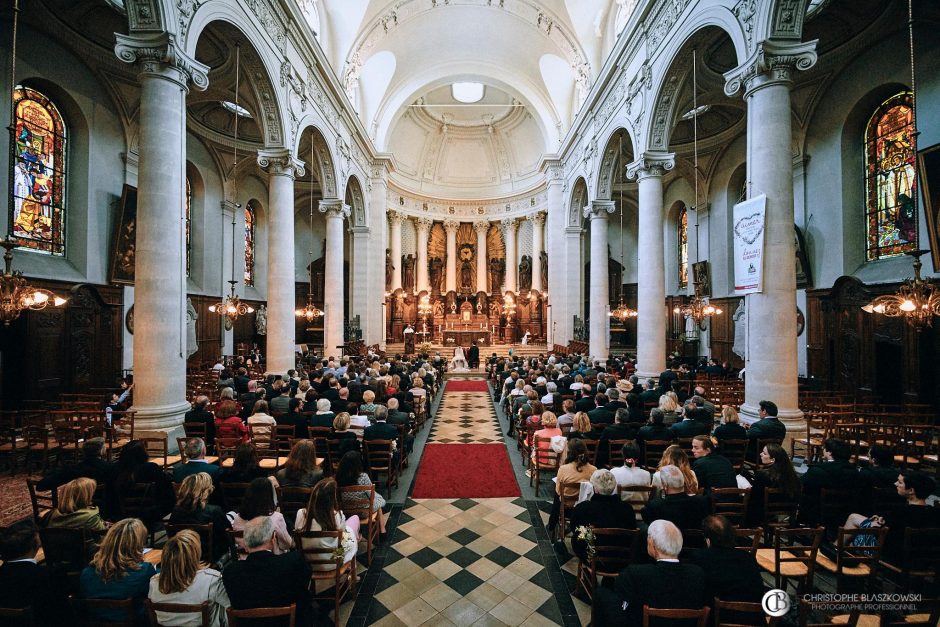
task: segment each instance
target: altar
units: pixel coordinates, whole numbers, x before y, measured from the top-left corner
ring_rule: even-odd
[[[442,333],[443,339],[443,343],[447,346],[459,346],[469,347],[474,341],[479,346],[488,346],[492,344],[492,333],[489,329],[473,328],[459,328],[444,329]]]

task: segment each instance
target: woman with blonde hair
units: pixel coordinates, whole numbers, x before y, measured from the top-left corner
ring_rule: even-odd
[[[340,439],[339,449],[340,455],[348,451],[354,451],[358,452],[360,447],[358,439],[355,432],[350,429],[351,423],[351,415],[347,412],[341,412],[333,419],[333,432],[330,439]]]
[[[207,503],[214,489],[211,477],[206,473],[200,472],[186,477],[180,485],[177,496],[177,501],[168,521],[171,525],[213,524],[213,546],[202,546],[202,554],[217,562],[228,550],[228,542],[226,530],[232,528],[228,518],[219,506]]]
[[[686,493],[693,495],[697,493],[698,489],[698,481],[696,476],[691,467],[688,456],[685,452],[679,445],[673,444],[666,448],[655,473],[652,478],[652,485],[654,488],[654,494],[660,494],[663,490],[663,484],[661,479],[659,470],[668,465],[676,466],[682,474],[685,480]]]
[[[114,524],[105,535],[99,548],[89,565],[80,574],[80,594],[82,598],[101,599],[133,599],[140,620],[145,618],[142,602],[147,596],[150,578],[157,572],[154,566],[143,560],[144,546],[147,536],[147,529],[143,522],[135,518],[126,518]],[[119,621],[124,620],[123,610],[103,609],[96,612],[93,617],[101,621]]]
[[[58,501],[58,507],[51,512],[48,519],[47,526],[53,528],[87,529],[94,531],[101,531],[106,529],[106,524],[101,518],[98,507],[92,504],[93,498],[97,485],[96,480],[86,477],[80,477],[65,484],[60,490]]]
[[[330,531],[343,530],[341,545],[343,552],[343,564],[347,563],[354,559],[358,551],[358,539],[361,520],[356,515],[347,520],[339,505],[339,494],[337,482],[332,477],[319,481],[312,491],[306,508],[298,510],[295,521],[294,529],[302,533],[313,531]],[[333,538],[300,539],[301,548],[331,548],[338,551],[337,539]],[[328,565],[313,565],[313,570],[333,570]]]
[[[309,439],[302,439],[295,442],[282,469],[278,470],[275,476],[280,486],[285,487],[313,487],[323,476],[323,470],[318,466],[314,442]]]
[[[723,405],[721,413],[721,424],[714,430],[714,437],[720,442],[724,440],[748,440],[747,430],[740,423],[739,415],[736,409],[730,405]]]
[[[376,395],[371,389],[367,389],[362,394],[362,403],[359,407],[359,412],[362,416],[364,411],[365,412],[370,415],[374,413],[376,408],[375,399]]]
[[[255,402],[252,410],[252,414],[248,417],[247,422],[252,437],[259,436],[261,445],[269,445],[273,426],[277,424],[276,419],[270,415],[269,403],[262,399]]]
[[[678,404],[676,400],[667,393],[660,396],[658,403],[658,408],[664,411],[664,416],[663,425],[670,426],[679,421],[677,410],[678,410]]]
[[[538,454],[539,461],[543,463],[547,462],[548,458],[545,454],[551,447],[551,438],[564,435],[557,424],[557,417],[552,411],[544,411],[541,415],[541,428],[535,431],[532,444],[532,460],[535,461]],[[539,443],[536,449],[536,439]]]
[[[191,605],[198,605],[205,601],[209,603],[210,627],[222,627],[226,624],[224,611],[231,605],[223,583],[221,573],[201,563],[201,543],[198,534],[191,530],[183,530],[167,541],[162,552],[160,573],[150,578],[148,599],[154,603],[165,603]],[[178,627],[199,627],[201,623],[201,614],[170,614],[158,611],[156,615],[159,625],[172,625]]]

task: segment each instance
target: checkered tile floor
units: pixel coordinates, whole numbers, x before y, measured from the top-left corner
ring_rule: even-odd
[[[428,442],[443,443],[482,443],[487,444],[502,441],[500,426],[493,409],[493,404],[489,394],[482,392],[445,392],[430,432]]]

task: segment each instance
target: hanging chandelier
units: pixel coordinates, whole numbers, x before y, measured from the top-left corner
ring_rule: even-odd
[[[695,233],[696,237],[695,258],[697,264],[698,258],[699,229],[698,214],[699,173],[697,137],[697,122],[698,116],[708,110],[707,104],[699,107],[697,101],[697,52],[693,48],[692,55],[693,87],[693,109],[682,118],[691,118],[693,125],[693,161],[694,193],[695,205],[691,208],[695,213]],[[701,293],[704,287],[702,281],[694,281],[694,292],[692,300],[684,306],[678,306],[673,309],[673,313],[681,315],[686,318],[691,318],[699,327],[712,316],[723,314],[723,309],[710,304],[707,297],[702,297]]]
[[[508,292],[504,297],[502,308],[503,313],[508,320],[514,317],[516,312],[516,304],[514,300]]]
[[[627,320],[638,316],[638,312],[632,309],[625,304],[623,295],[622,274],[621,275],[621,284],[619,287],[619,302],[616,308],[608,313],[609,316],[622,322],[626,322]],[[624,205],[623,202],[623,185],[622,183],[619,191],[620,201],[619,205],[620,223],[620,259],[621,269],[624,269],[624,247],[623,224]],[[623,154],[622,145],[623,133],[621,132],[619,139],[619,157],[622,158]]]
[[[228,321],[226,325],[233,323],[237,318],[254,312],[253,307],[241,301],[234,289],[238,282],[235,278],[235,243],[236,225],[235,214],[240,206],[237,202],[237,173],[238,159],[237,155],[238,137],[239,104],[240,44],[236,44],[236,48],[234,112],[234,120],[233,167],[232,171],[233,179],[233,188],[232,245],[232,258],[231,278],[228,282],[230,286],[230,295],[219,302],[209,307],[209,311],[225,317]]]
[[[430,316],[432,312],[433,308],[428,295],[425,295],[420,298],[417,307],[418,314],[420,318],[424,318]]]
[[[932,282],[921,277],[922,264],[919,257],[929,251],[923,250],[908,252],[913,258],[914,277],[905,280],[896,294],[877,296],[872,301],[861,308],[865,313],[876,313],[891,317],[901,317],[919,333],[923,328],[932,326],[932,317],[940,315],[940,292]]]
[[[295,310],[295,316],[304,319],[307,323],[311,323],[322,316],[324,312],[315,305],[313,297],[313,255],[314,227],[313,223],[314,217],[313,192],[313,178],[311,173],[310,206],[310,231],[311,241],[309,253],[309,277],[307,301],[303,308]],[[311,163],[313,163],[313,143],[311,139]]]
[[[6,250],[4,257],[5,270],[0,278],[0,317],[6,327],[15,321],[24,310],[41,310],[50,305],[58,307],[66,303],[67,299],[58,296],[49,290],[32,287],[22,276],[22,272],[12,271],[13,250],[18,245],[10,239],[0,241],[0,245]]]

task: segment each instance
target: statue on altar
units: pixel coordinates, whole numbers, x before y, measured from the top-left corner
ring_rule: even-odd
[[[446,312],[452,314],[457,314],[457,297],[456,293],[452,291],[446,295]]]
[[[444,265],[444,261],[439,257],[432,257],[429,262],[429,273],[431,289],[432,293],[440,293],[441,289],[442,275]]]
[[[474,271],[472,263],[474,256],[473,246],[466,244],[459,249],[458,258],[461,263],[459,278],[459,290],[461,293],[468,294],[473,292]]]
[[[490,287],[490,294],[497,294],[501,293],[501,288],[503,284],[503,277],[505,270],[505,260],[500,258],[492,258],[489,263]]]
[[[449,365],[449,370],[455,372],[466,372],[469,370],[467,361],[462,347],[458,345],[455,347],[453,357]]]
[[[543,251],[540,253],[541,267],[541,282],[543,291],[548,290],[548,256],[547,252]]]
[[[414,254],[409,254],[403,258],[403,288],[407,291],[414,292],[416,288],[415,279],[415,272],[416,260]]]
[[[524,255],[521,260],[519,267],[519,285],[520,291],[528,290],[531,289],[532,281],[532,268],[531,259],[528,255]]]
[[[390,253],[390,249],[387,248],[385,252],[385,288],[386,292],[391,291],[392,280],[392,276],[394,269]]]

